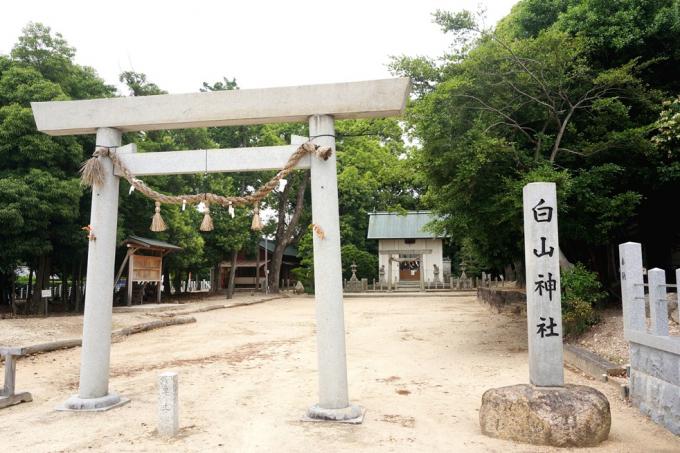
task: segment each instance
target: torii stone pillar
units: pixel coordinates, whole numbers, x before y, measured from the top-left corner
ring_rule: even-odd
[[[343,421],[360,419],[363,410],[358,406],[349,404],[348,393],[344,318],[338,199],[334,119],[329,115],[315,115],[309,118],[310,137],[315,144],[322,146],[330,146],[334,153],[326,160],[311,158],[312,219],[314,224],[322,230],[322,234],[313,233],[314,269],[317,333],[317,349],[319,368],[319,402],[308,410],[307,414],[311,419],[334,420]]]
[[[119,190],[119,177],[114,176],[112,163],[109,158],[99,157],[104,170],[104,182],[102,186],[93,186],[90,223],[93,237],[89,242],[83,328],[79,392],[67,400],[58,410],[103,411],[130,401],[108,391],[109,375],[114,274]],[[117,147],[121,145],[122,131],[112,128],[98,128],[96,134],[96,146]]]

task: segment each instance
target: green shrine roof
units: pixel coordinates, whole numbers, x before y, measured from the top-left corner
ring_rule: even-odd
[[[429,211],[410,211],[405,214],[382,212],[369,213],[369,223],[367,239],[413,239],[442,238],[446,236],[435,234],[425,230],[424,226],[437,218]]]

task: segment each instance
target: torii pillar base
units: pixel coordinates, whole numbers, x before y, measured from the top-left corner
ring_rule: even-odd
[[[311,406],[306,414],[301,420],[305,422],[334,422],[352,424],[362,424],[366,410],[361,406],[355,405],[351,405],[345,408],[337,409],[329,409],[323,408],[318,405]]]
[[[125,405],[130,402],[130,400],[115,393],[111,393],[105,396],[97,398],[82,398],[77,395],[71,397],[61,405],[57,406],[56,411],[62,411],[87,412],[101,412]]]

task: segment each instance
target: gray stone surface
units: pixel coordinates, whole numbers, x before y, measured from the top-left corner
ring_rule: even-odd
[[[159,399],[158,422],[158,432],[161,437],[173,437],[178,433],[179,427],[179,412],[178,389],[178,376],[176,372],[164,372],[159,375]]]
[[[28,392],[21,392],[21,393],[10,395],[6,395],[0,396],[0,409],[7,407],[24,402],[32,402],[32,395]]]
[[[630,355],[631,369],[629,387],[631,402],[654,421],[662,425],[675,434],[680,435],[680,355],[635,343],[631,343]]]
[[[645,331],[645,308],[639,301],[645,298],[645,293],[643,285],[644,281],[642,270],[642,257],[641,244],[632,242],[629,242],[619,245],[622,302],[624,315],[624,332],[631,330],[640,331]]]
[[[306,415],[308,419],[322,421],[332,421],[356,423],[362,423],[364,411],[362,407],[357,405],[350,405],[344,408],[338,409],[332,409],[324,408],[317,404],[309,408]]]
[[[74,395],[65,402],[56,408],[57,411],[70,411],[97,412],[106,411],[123,405],[129,403],[130,400],[115,393],[111,393],[102,397],[94,398],[82,398],[78,395]]]
[[[550,388],[521,384],[488,390],[484,393],[479,416],[482,433],[488,436],[538,445],[548,445],[562,447],[576,447],[595,446],[607,439],[611,424],[611,416],[609,403],[606,397],[597,390],[586,386],[568,385]]]
[[[625,369],[577,345],[564,344],[564,358],[565,362],[579,369],[594,378],[601,379],[602,375],[613,376],[621,376],[625,375]]]
[[[527,286],[526,296],[527,300],[527,323],[530,382],[535,385],[550,387],[564,385],[563,350],[563,338],[561,304],[557,202],[555,183],[536,182],[525,185],[523,191],[525,266]]]
[[[665,381],[676,386],[680,386],[680,356],[669,352],[635,343],[630,343],[630,362],[631,368],[646,374]]]
[[[477,300],[488,305],[499,313],[507,311],[518,312],[526,309],[526,296],[523,292],[515,290],[498,290],[489,288],[477,287]]]
[[[655,422],[662,425],[675,434],[680,436],[680,387],[631,368],[630,384],[629,389],[631,401],[634,405],[638,407],[642,413],[648,416]]]
[[[321,113],[332,115],[337,119],[349,119],[396,116],[403,113],[411,88],[410,78],[394,78],[355,82],[258,89],[248,89],[195,93],[160,95],[152,97],[124,97],[71,101],[35,102],[31,103],[38,130],[54,135],[90,134],[98,127],[113,127],[125,131],[171,129],[292,122],[303,122],[313,115]]]

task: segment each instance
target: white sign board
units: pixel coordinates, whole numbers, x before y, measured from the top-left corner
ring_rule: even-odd
[[[41,297],[44,298],[48,298],[52,296],[50,288],[45,290],[41,290]]]

